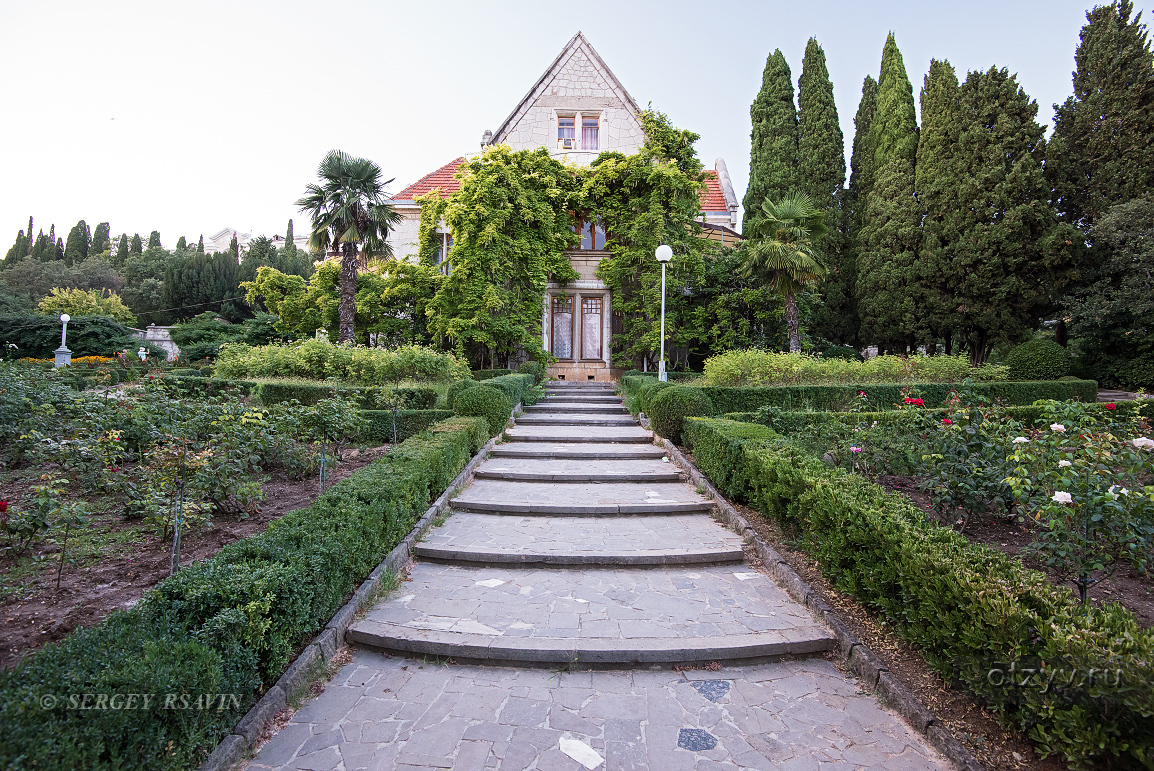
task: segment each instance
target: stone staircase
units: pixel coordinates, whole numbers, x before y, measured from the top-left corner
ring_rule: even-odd
[[[527,408],[477,471],[473,483],[451,500],[453,514],[418,545],[408,583],[347,630],[347,640],[366,649],[498,664],[619,667],[749,661],[818,654],[834,647],[833,635],[764,574],[745,567],[741,539],[710,517],[714,504],[696,492],[624,408],[611,383],[552,383],[543,402]]]

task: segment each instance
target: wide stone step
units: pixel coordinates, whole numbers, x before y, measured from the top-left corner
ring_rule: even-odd
[[[349,628],[346,639],[361,646],[389,651],[452,657],[489,663],[590,664],[625,666],[773,658],[819,654],[835,647],[834,635],[764,575],[738,566],[568,569],[490,568],[419,562],[396,597],[380,604]]]
[[[449,502],[455,510],[507,514],[566,516],[592,516],[642,514],[663,514],[713,511],[713,503],[697,493],[686,484],[665,482],[648,483],[574,483],[562,485],[540,482],[520,482],[480,479]]]
[[[562,403],[547,401],[522,408],[525,414],[539,414],[543,413],[564,414],[598,414],[621,415],[625,412],[622,404],[598,404],[567,402]]]
[[[620,518],[556,517],[515,517],[487,514],[455,513],[441,526],[429,531],[415,550],[419,557],[444,561],[493,564],[573,566],[590,565],[631,566],[742,562],[744,558],[742,539],[709,518],[698,515],[641,516]]]
[[[676,465],[656,459],[569,459],[513,458],[492,458],[476,469],[475,478],[514,481],[567,482],[678,482],[683,480],[683,474]]]
[[[626,443],[649,444],[653,443],[653,434],[637,425],[627,426],[586,426],[564,425],[518,425],[504,432],[510,441],[526,442],[573,443]]]
[[[522,415],[516,418],[516,423],[524,425],[564,425],[587,426],[623,426],[636,425],[638,421],[628,414],[606,415],[575,413],[535,413]]]
[[[615,395],[593,395],[585,396],[577,395],[564,394],[560,395],[547,396],[536,403],[541,404],[547,403],[550,404],[619,404],[623,403],[622,397]]]
[[[657,459],[665,458],[665,449],[650,445],[609,444],[601,443],[553,443],[543,442],[511,442],[495,445],[489,453],[493,458],[575,459],[598,460]]]

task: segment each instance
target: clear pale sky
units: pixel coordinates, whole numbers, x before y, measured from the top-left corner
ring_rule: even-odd
[[[747,182],[751,104],[768,54],[781,47],[797,80],[807,39],[815,35],[826,53],[848,148],[863,76],[877,73],[887,31],[894,31],[917,96],[931,57],[950,59],[958,71],[1006,66],[1039,104],[1039,119],[1048,126],[1056,103],[1070,95],[1074,51],[1090,0],[1013,0],[957,2],[614,2],[350,2],[163,2],[0,0],[0,210],[0,250],[6,251],[31,213],[37,230],[54,222],[61,237],[80,219],[110,222],[113,234],[159,230],[165,246],[230,226],[257,234],[282,233],[290,216],[301,234],[308,225],[294,205],[327,149],[336,148],[375,160],[395,182],[393,192],[459,155],[477,151],[483,130],[496,129],[575,32],[580,28],[639,104],[663,109],[677,125],[702,134],[697,149],[707,165],[724,156],[740,198]]]

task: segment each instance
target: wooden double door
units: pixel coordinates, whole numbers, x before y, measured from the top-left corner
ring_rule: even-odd
[[[575,296],[556,295],[551,298],[551,353],[561,360],[604,360],[602,339],[604,300],[602,296]]]

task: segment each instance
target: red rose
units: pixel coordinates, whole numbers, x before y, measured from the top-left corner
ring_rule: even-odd
[[[942,420],[942,423],[946,425],[952,425],[952,421],[947,418]]]
[[[0,513],[6,513],[8,506],[8,502],[5,500],[0,500]]]
[[[924,406],[924,400],[920,398],[912,399],[912,403],[916,405],[917,406]]]
[[[1105,409],[1111,411],[1115,410],[1117,405],[1113,403],[1109,403],[1105,405]]]

